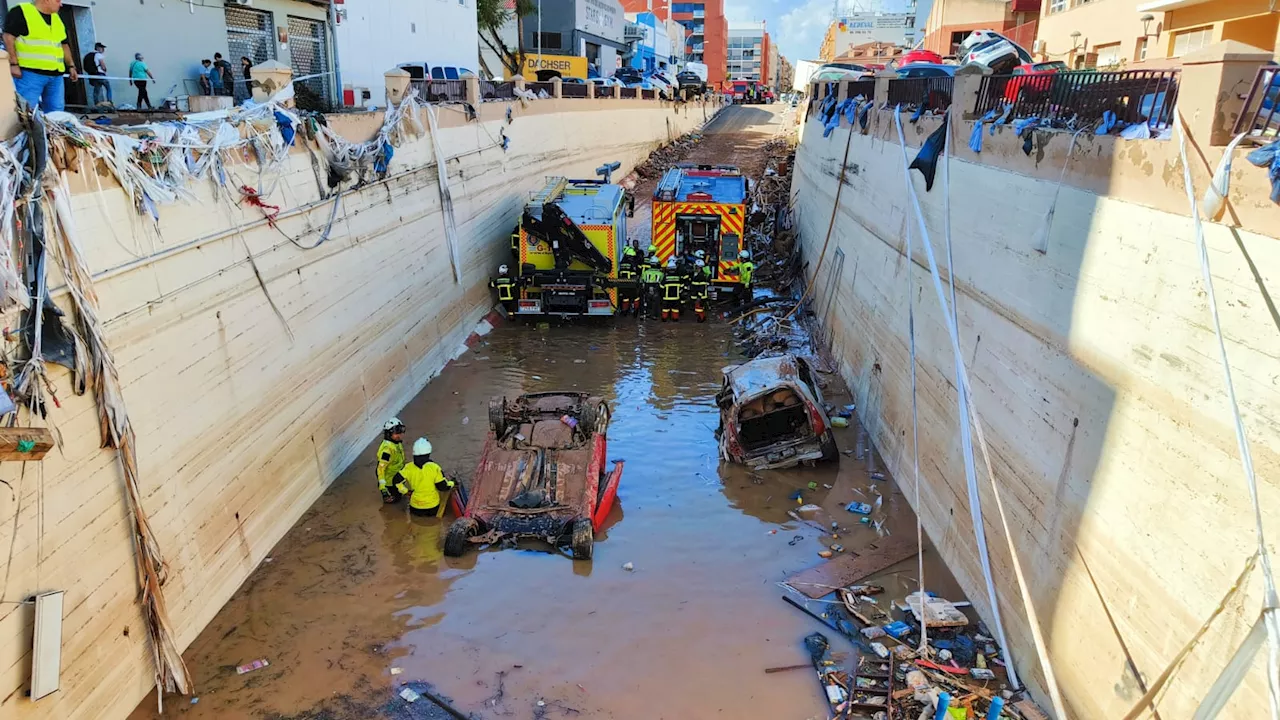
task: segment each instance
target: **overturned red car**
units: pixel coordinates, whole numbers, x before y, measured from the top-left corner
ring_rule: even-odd
[[[445,555],[459,557],[471,546],[527,538],[542,540],[555,547],[569,545],[574,559],[591,559],[595,536],[615,502],[624,463],[615,460],[612,469],[606,472],[607,432],[611,413],[604,399],[577,392],[545,392],[521,395],[511,402],[504,397],[492,399],[489,408],[489,434],[462,514],[448,529],[444,544]]]

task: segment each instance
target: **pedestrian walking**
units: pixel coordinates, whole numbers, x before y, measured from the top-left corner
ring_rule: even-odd
[[[108,72],[105,57],[106,46],[99,42],[94,44],[94,49],[83,57],[82,63],[86,76],[106,76]],[[104,103],[113,104],[112,90],[109,81],[90,79],[89,83],[92,89],[92,101],[95,106]]]
[[[247,87],[252,78],[251,71],[253,64],[249,57],[243,56],[240,59],[242,70],[242,74]]]
[[[214,68],[220,73],[221,85],[222,90],[219,94],[229,96],[233,95],[235,80],[235,75],[232,66],[228,61],[224,59],[221,53],[214,53]]]
[[[148,82],[155,79],[145,62],[141,53],[135,53],[134,60],[130,65],[129,76],[137,89],[137,99],[136,106],[140,111],[144,103],[149,110],[154,109],[149,98],[148,89]]]
[[[62,111],[65,107],[65,93],[62,72],[68,72],[72,82],[79,81],[79,73],[72,55],[65,26],[57,13],[62,5],[62,0],[35,0],[14,6],[7,12],[3,33],[4,43],[9,55],[10,69],[17,94],[33,108],[38,106],[45,112]]]

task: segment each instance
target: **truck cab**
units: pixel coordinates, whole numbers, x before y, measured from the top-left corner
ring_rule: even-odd
[[[738,168],[730,165],[695,165],[685,163],[668,170],[655,188],[653,199],[653,244],[657,247],[659,260],[664,264],[671,258],[682,258],[702,250],[712,271],[710,293],[712,297],[731,296],[741,291],[737,265],[743,242],[747,192],[747,181]]]

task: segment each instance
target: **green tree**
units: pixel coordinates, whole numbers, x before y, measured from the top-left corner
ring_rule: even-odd
[[[515,76],[521,73],[525,59],[524,30],[524,17],[537,13],[537,7],[534,0],[477,0],[477,10],[478,32],[481,41],[498,56],[506,73]],[[517,39],[515,48],[508,47],[501,38],[500,31],[513,17],[516,21]],[[493,73],[481,56],[480,61],[483,71],[492,76],[497,77],[503,73]]]

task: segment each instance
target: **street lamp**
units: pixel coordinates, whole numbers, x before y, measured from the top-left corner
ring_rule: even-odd
[[[1070,36],[1073,42],[1073,46],[1072,50],[1073,52],[1078,49],[1079,45],[1079,39],[1083,34],[1077,30],[1070,33]]]
[[[1144,33],[1144,37],[1158,36],[1159,32],[1153,34],[1149,32],[1149,24],[1155,20],[1154,16],[1148,13],[1143,15],[1140,19],[1143,25]],[[1157,30],[1159,30],[1159,26],[1157,26]]]

